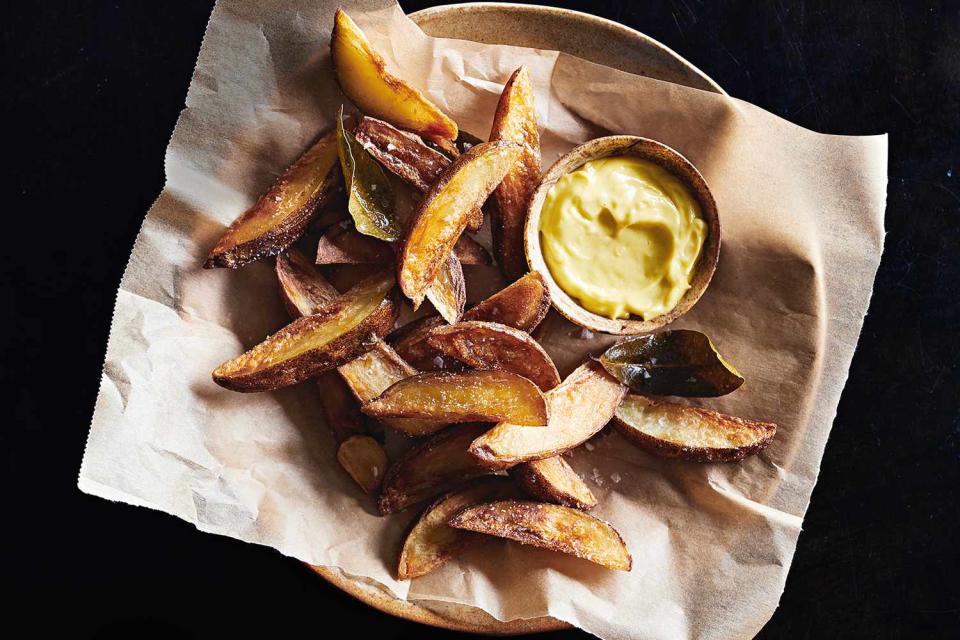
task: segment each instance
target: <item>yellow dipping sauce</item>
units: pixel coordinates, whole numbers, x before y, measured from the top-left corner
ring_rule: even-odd
[[[544,257],[553,277],[561,288],[587,310],[612,319],[625,318],[632,314],[647,320],[670,312],[689,288],[691,276],[707,234],[707,226],[689,189],[677,178],[656,164],[635,157],[622,156],[593,160],[559,179],[546,196],[541,213],[540,234]]]

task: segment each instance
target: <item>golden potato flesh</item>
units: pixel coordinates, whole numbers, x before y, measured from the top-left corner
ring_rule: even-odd
[[[458,135],[457,125],[422,93],[386,70],[383,58],[373,50],[364,33],[342,9],[337,9],[331,40],[331,50],[336,77],[343,91],[361,111],[389,122],[399,127],[427,137],[454,140]]]
[[[407,363],[388,345],[381,340],[377,340],[372,349],[349,362],[340,366],[338,370],[340,375],[360,402],[365,403],[375,399],[389,387],[399,381],[417,374],[416,370]],[[403,435],[412,437],[429,435],[447,426],[448,422],[405,418],[382,418],[381,422]]]
[[[520,154],[520,146],[510,142],[494,142],[477,145],[462,155],[449,167],[432,187],[413,216],[400,256],[398,280],[405,295],[418,307],[467,224],[468,214],[480,206],[499,183]]]
[[[550,416],[546,429],[532,429],[504,421],[472,443],[470,450],[482,462],[493,468],[507,468],[522,462],[555,456],[580,445],[604,427],[611,420],[627,389],[595,363],[591,361],[578,368],[559,385],[546,394]]]
[[[470,507],[460,512],[449,521],[450,526],[513,540],[525,544],[569,554],[615,570],[630,571],[632,567],[632,558],[620,534],[609,524],[576,509],[552,504],[510,500],[504,500]]]
[[[483,541],[484,537],[468,531],[447,526],[447,521],[462,509],[480,503],[516,496],[517,490],[508,479],[501,477],[476,479],[463,488],[448,493],[432,504],[419,518],[406,536],[400,555],[397,572],[398,579],[405,580],[424,575],[443,565],[471,545]]]
[[[773,438],[777,428],[775,424],[748,420],[705,409],[667,402],[655,401],[631,393],[625,398],[615,414],[614,427],[631,443],[660,456],[703,462],[721,462],[736,461],[767,448]]]
[[[304,153],[273,185],[254,205],[233,222],[210,253],[204,264],[205,268],[223,267],[237,268],[253,261],[280,253],[296,241],[304,232],[320,208],[327,203],[339,187],[338,157],[335,132],[329,132]]]
[[[400,381],[390,387],[377,399],[364,405],[362,409],[365,413],[376,417],[429,419],[453,423],[466,422],[495,422],[508,419],[515,425],[540,426],[547,424],[547,407],[542,393],[531,381],[512,373],[491,370],[456,373],[441,372],[420,374]]]
[[[298,319],[247,352],[223,364],[213,372],[214,382],[229,389],[246,392],[271,390],[299,383],[346,362],[367,350],[371,336],[383,336],[390,330],[399,312],[399,306],[391,295],[396,283],[391,273],[382,272],[363,281],[342,296],[322,306],[315,314]]]

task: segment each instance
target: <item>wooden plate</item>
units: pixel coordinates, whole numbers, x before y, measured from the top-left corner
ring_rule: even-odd
[[[430,36],[463,39],[492,44],[504,44],[560,51],[629,72],[719,93],[726,93],[705,74],[673,51],[650,37],[616,22],[570,10],[519,4],[479,2],[439,6],[414,13],[409,16]],[[506,635],[525,634],[570,628],[567,623],[549,617],[501,622],[481,610],[469,606],[432,601],[410,602],[397,599],[373,581],[348,575],[336,568],[313,566],[313,570],[333,585],[380,611],[405,619],[441,628],[487,635]]]

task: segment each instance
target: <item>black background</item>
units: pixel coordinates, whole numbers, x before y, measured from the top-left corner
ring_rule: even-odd
[[[2,401],[7,423],[0,429],[4,501],[3,573],[8,615],[24,616],[35,633],[66,624],[74,637],[139,634],[185,637],[219,637],[228,633],[323,634],[342,623],[346,634],[433,638],[448,634],[378,614],[271,550],[196,532],[192,526],[168,516],[84,496],[76,488],[76,477],[97,388],[117,284],[143,215],[163,186],[163,152],[182,105],[212,2],[67,2],[17,3],[3,12],[2,31],[5,237],[2,259]],[[960,472],[960,335],[960,9],[906,2],[706,3],[678,0],[665,3],[574,2],[564,5],[618,20],[658,39],[688,58],[732,93],[806,127],[833,134],[891,133],[886,246],[872,301],[780,607],[762,634],[763,638],[956,637],[960,626],[958,527]],[[408,12],[433,3],[403,2]],[[552,637],[584,637],[574,631]]]

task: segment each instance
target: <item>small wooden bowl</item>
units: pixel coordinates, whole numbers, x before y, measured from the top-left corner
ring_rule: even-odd
[[[617,135],[594,139],[577,147],[557,160],[542,178],[530,201],[525,231],[525,250],[529,267],[542,275],[547,284],[554,307],[564,316],[575,323],[590,330],[620,335],[629,335],[649,333],[663,327],[687,312],[701,297],[711,280],[717,265],[720,247],[721,231],[716,203],[702,175],[688,160],[675,150],[659,142],[637,136]],[[657,164],[681,180],[688,188],[699,205],[700,212],[707,225],[707,235],[691,279],[691,285],[673,310],[663,315],[647,320],[633,317],[613,320],[590,312],[564,291],[554,279],[545,261],[542,250],[539,231],[542,208],[547,193],[562,176],[575,170],[591,160],[624,155],[637,157]]]

